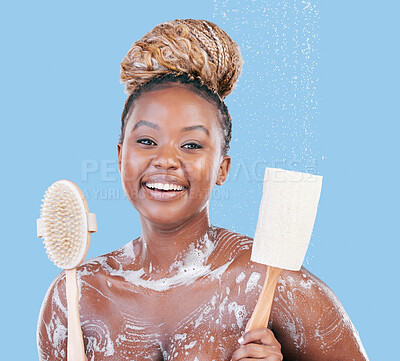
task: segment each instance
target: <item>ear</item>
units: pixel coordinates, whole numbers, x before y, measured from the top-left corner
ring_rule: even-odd
[[[122,154],[122,143],[120,142],[118,142],[117,145],[118,162],[119,173],[120,172],[121,174],[121,170]]]
[[[222,185],[225,181],[228,175],[231,163],[231,159],[230,156],[226,155],[225,155],[220,165],[218,172],[216,184],[218,185]]]

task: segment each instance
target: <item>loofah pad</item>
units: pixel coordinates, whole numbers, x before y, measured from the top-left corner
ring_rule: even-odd
[[[252,251],[251,260],[263,264],[290,270],[300,270],[307,250],[315,220],[322,184],[322,176],[273,168],[267,168],[265,172],[263,192],[256,231]]]

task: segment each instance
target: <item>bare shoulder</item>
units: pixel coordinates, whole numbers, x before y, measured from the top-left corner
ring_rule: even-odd
[[[346,312],[338,299],[331,289],[322,281],[303,267],[299,272],[283,270],[276,290],[271,318],[273,330],[282,345],[282,349],[286,351],[285,357],[289,359],[308,360],[330,360],[334,359],[359,360],[364,360],[368,359],[357,332]]]
[[[66,359],[66,352],[67,320],[67,307],[65,293],[65,271],[62,271],[55,279],[49,287],[43,301],[39,315],[37,331],[37,341],[39,357],[40,360],[62,360]]]
[[[89,274],[99,274],[104,273],[106,274],[129,266],[135,263],[136,255],[135,251],[137,240],[134,240],[129,242],[123,246],[115,250],[100,256],[95,257],[84,261],[81,266],[78,267],[78,273],[82,276]]]
[[[305,360],[309,361],[340,360],[352,360],[359,361],[368,359],[358,334],[349,317],[334,292],[319,278],[303,267],[299,272],[283,270],[276,289],[272,309],[270,325],[282,347],[282,351],[286,360]],[[219,240],[221,250],[230,261],[230,266],[227,273],[228,282],[235,283],[239,286],[245,283],[244,292],[247,306],[252,310],[258,297],[266,272],[266,266],[251,262],[251,254],[252,238],[224,229],[219,229]]]
[[[127,265],[131,265],[133,260],[135,259],[134,246],[135,241],[131,241],[122,247],[103,255],[86,260],[77,268],[77,278],[80,283],[83,281],[88,282],[89,280],[94,281],[98,278],[109,275],[120,270]],[[65,283],[65,271],[62,271],[54,280],[49,287],[45,296],[42,307],[42,312],[49,308],[57,308],[66,312]]]
[[[108,298],[112,300],[112,291],[111,284],[114,278],[110,275],[121,273],[126,264],[132,264],[132,260],[135,256],[134,251],[134,240],[124,246],[116,250],[98,257],[86,260],[83,264],[78,267],[77,271],[80,299],[80,310],[82,319],[92,314],[99,307],[92,307],[94,302],[101,302],[106,310],[110,302],[105,302]],[[62,271],[54,280],[49,287],[43,301],[39,316],[37,328],[37,338],[39,357],[40,360],[66,360],[67,324],[67,306],[65,280],[65,271]],[[116,277],[117,281],[122,277]]]
[[[219,253],[221,253],[230,261],[237,261],[240,259],[247,262],[250,261],[251,249],[253,239],[245,235],[232,231],[228,230],[224,228],[216,228],[216,237],[218,244]]]
[[[121,294],[116,290],[123,288],[126,283],[135,284],[142,274],[137,263],[138,258],[135,251],[136,241],[134,240],[119,248],[109,253],[86,260],[77,270],[77,277],[80,288],[80,306],[83,315],[92,315],[95,313],[93,308],[94,302],[97,304],[101,303],[104,310],[112,306]],[[134,293],[138,290],[136,286],[130,289]]]

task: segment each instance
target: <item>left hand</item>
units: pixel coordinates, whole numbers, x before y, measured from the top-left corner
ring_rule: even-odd
[[[238,340],[241,345],[233,354],[231,360],[234,361],[253,359],[268,361],[283,361],[283,356],[281,352],[281,346],[270,329],[266,328],[259,328],[247,332]]]

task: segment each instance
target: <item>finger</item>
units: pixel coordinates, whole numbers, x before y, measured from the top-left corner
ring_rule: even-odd
[[[280,350],[280,345],[278,341],[276,339],[273,333],[270,329],[263,327],[264,328],[259,328],[246,332],[238,341],[240,344],[245,345],[249,343],[255,342],[259,341],[260,342],[264,345],[272,347],[278,347]]]
[[[243,360],[247,358],[260,359],[267,360],[271,360],[271,361],[275,359],[279,361],[283,359],[282,355],[279,350],[263,345],[251,343],[240,347],[240,348],[233,353],[232,357],[232,361]]]

